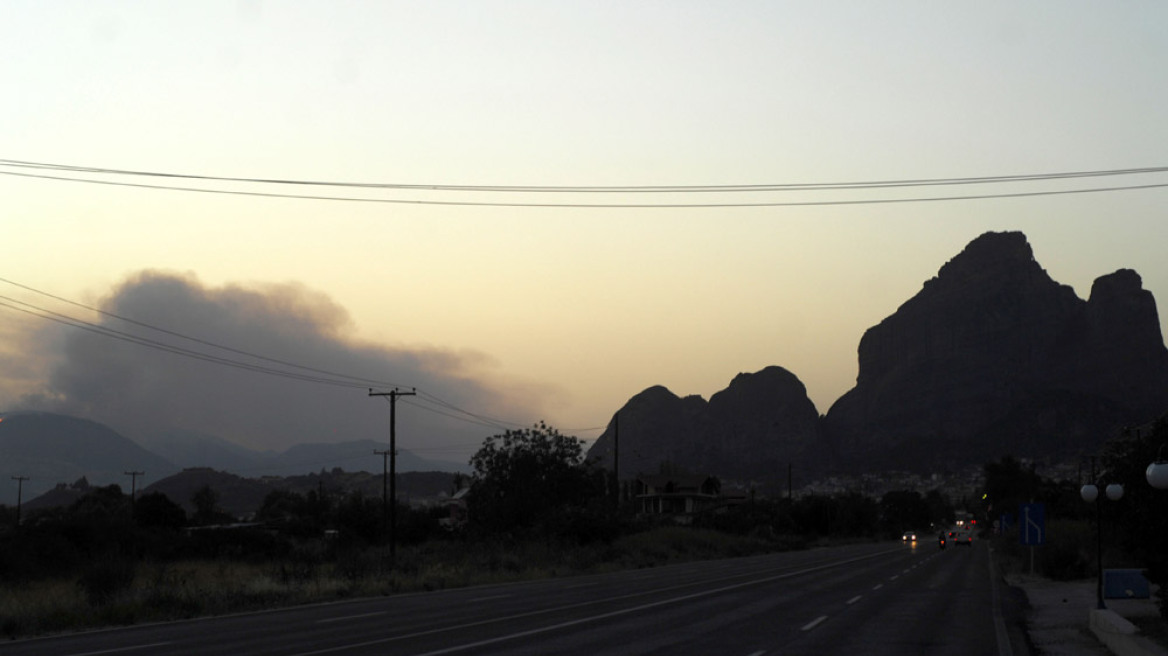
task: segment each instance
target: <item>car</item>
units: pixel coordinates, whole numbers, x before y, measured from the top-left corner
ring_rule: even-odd
[[[917,540],[917,535],[915,531],[905,531],[902,536],[902,542],[909,543],[915,543]]]
[[[973,536],[971,531],[960,529],[953,529],[948,532],[948,543],[954,546],[972,546],[972,542]]]

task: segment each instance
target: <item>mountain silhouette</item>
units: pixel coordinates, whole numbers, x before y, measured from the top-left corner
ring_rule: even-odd
[[[858,383],[832,406],[825,418],[825,431],[835,451],[853,468],[894,467],[922,470],[950,468],[1008,454],[1023,457],[1072,458],[1084,450],[1092,450],[1124,426],[1143,423],[1160,415],[1168,406],[1168,360],[1154,299],[1134,270],[1120,270],[1096,279],[1087,302],[1077,297],[1070,287],[1054,282],[1036,261],[1026,238],[1021,232],[986,233],[969,244],[893,314],[866,332],[860,342]]]
[[[1069,287],[1055,282],[1035,260],[1030,244],[1021,232],[988,233],[978,236],[889,317],[866,331],[858,347],[859,371],[856,384],[820,419],[797,377],[778,366],[740,376],[708,402],[697,396],[679,398],[664,387],[652,387],[631,398],[618,413],[620,473],[622,480],[668,467],[736,480],[782,482],[790,464],[804,481],[831,471],[864,472],[904,470],[926,473],[959,470],[1007,455],[1067,461],[1096,448],[1125,426],[1143,424],[1168,410],[1168,360],[1154,299],[1136,272],[1124,269],[1097,278],[1086,302]],[[614,421],[592,447],[588,456],[611,467],[618,431]]]

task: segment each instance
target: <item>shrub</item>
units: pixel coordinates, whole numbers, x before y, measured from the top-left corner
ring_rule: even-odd
[[[1086,578],[1092,574],[1093,570],[1089,552],[1084,549],[1084,545],[1094,544],[1094,530],[1090,524],[1079,521],[1058,520],[1047,522],[1047,534],[1045,544],[1037,549],[1042,575],[1055,580],[1073,580]]]
[[[96,559],[84,568],[78,581],[78,585],[84,593],[89,603],[94,606],[104,605],[113,600],[117,595],[131,586],[135,578],[137,563],[135,559],[117,553],[109,553]]]

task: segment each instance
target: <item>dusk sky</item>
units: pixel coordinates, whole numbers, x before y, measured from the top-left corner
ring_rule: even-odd
[[[58,299],[65,299],[245,353],[426,391],[413,405],[398,405],[399,446],[428,457],[464,461],[486,435],[541,420],[590,440],[626,400],[653,384],[708,398],[738,374],[783,365],[802,380],[821,414],[855,383],[860,336],[912,296],[970,241],[986,231],[1022,230],[1047,273],[1086,299],[1093,279],[1123,267],[1138,271],[1164,311],[1168,298],[1168,188],[954,200],[925,200],[1168,184],[1168,172],[974,184],[855,189],[700,191],[693,187],[981,178],[1168,167],[1168,5],[1161,2],[295,2],[9,2],[0,14],[0,410],[47,409],[96,418],[134,438],[169,427],[203,430],[257,448],[283,448],[294,442],[385,438],[389,406],[364,390],[268,376],[133,345],[43,318],[45,309],[138,335],[151,331]],[[29,162],[167,174],[440,187],[427,190],[267,184],[29,168]],[[364,202],[165,190],[131,184],[266,194],[376,199]],[[685,186],[670,193],[582,191],[581,187]],[[170,343],[182,338],[152,331],[149,338]],[[101,180],[96,185],[27,175]],[[562,188],[504,192],[497,186]],[[461,410],[491,419],[469,424]]]

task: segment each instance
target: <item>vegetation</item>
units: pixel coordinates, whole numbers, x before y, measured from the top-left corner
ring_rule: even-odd
[[[196,512],[189,514],[163,494],[149,494],[132,501],[115,485],[95,489],[69,507],[31,513],[17,527],[12,509],[0,508],[0,601],[0,634],[15,637],[104,625],[164,620],[337,599],[654,566],[688,560],[729,557],[800,548],[831,541],[896,537],[908,525],[953,513],[942,497],[908,491],[891,493],[878,501],[855,493],[836,497],[812,495],[796,499],[756,499],[699,514],[689,526],[634,515],[628,506],[619,507],[602,472],[583,459],[583,444],[542,423],[531,428],[489,437],[472,461],[474,471],[466,524],[450,524],[448,508],[397,508],[397,526],[387,527],[383,500],[357,491],[346,493],[276,491],[268,494],[253,520],[242,524],[221,512],[218,494],[208,486],[196,491],[190,501]],[[391,561],[390,529],[397,548]]]
[[[1024,502],[1042,502],[1046,508],[1046,534],[1044,544],[1032,550],[1019,544],[1016,530],[1007,531],[996,539],[996,550],[1015,568],[1029,571],[1033,559],[1033,572],[1055,580],[1073,580],[1098,577],[1098,565],[1096,511],[1103,519],[1103,568],[1141,568],[1150,582],[1159,587],[1159,605],[1162,618],[1168,619],[1168,525],[1168,492],[1152,489],[1145,479],[1145,468],[1156,459],[1158,449],[1168,442],[1168,422],[1163,418],[1146,431],[1128,431],[1105,443],[1099,463],[1098,484],[1120,483],[1124,489],[1123,498],[1113,502],[1100,495],[1100,509],[1081,500],[1078,485],[1072,482],[1045,479],[1010,457],[985,466],[985,511],[987,519],[993,519]]]
[[[608,510],[604,495],[604,473],[585,461],[583,442],[577,438],[565,435],[541,422],[532,428],[513,430],[488,438],[469,462],[474,469],[473,482],[467,501],[469,514],[476,528],[488,533],[504,532],[557,537],[570,535],[579,539],[588,539],[596,529],[603,528],[598,521]]]

